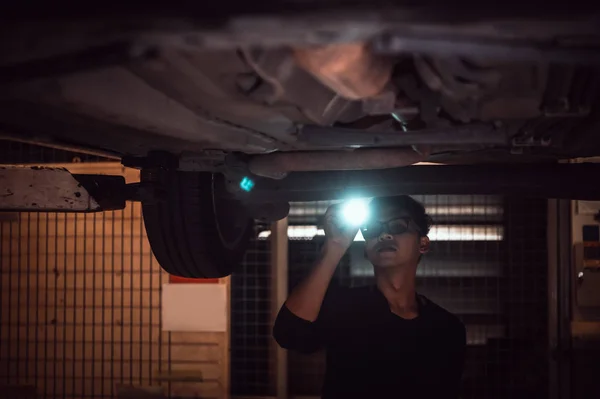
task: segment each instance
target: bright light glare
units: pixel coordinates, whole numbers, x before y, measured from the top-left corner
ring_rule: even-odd
[[[359,226],[365,223],[368,217],[368,204],[366,200],[362,199],[353,199],[344,203],[342,210],[342,215],[345,221],[348,225],[355,226]]]
[[[431,241],[504,241],[504,231],[502,226],[496,225],[445,225],[443,226],[433,226],[428,235]],[[291,239],[311,240],[317,236],[325,236],[324,229],[320,229],[315,225],[295,225],[288,227],[288,237]],[[263,240],[269,238],[271,234],[271,230],[267,230],[259,232],[258,239]],[[365,241],[359,229],[354,241]]]

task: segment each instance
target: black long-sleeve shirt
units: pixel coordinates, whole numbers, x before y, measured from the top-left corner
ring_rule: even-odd
[[[326,373],[322,394],[322,398],[373,398],[458,399],[466,342],[465,328],[458,318],[423,296],[418,296],[419,314],[415,319],[404,319],[391,312],[386,299],[375,286],[346,289],[330,289],[326,296],[317,320],[312,323],[296,316],[284,305],[278,314],[273,331],[274,337],[281,347],[309,354],[322,348],[326,350]]]

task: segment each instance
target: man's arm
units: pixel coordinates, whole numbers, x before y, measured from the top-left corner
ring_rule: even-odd
[[[288,310],[301,319],[312,322],[317,320],[324,298],[336,268],[345,253],[346,249],[340,246],[331,244],[326,242],[318,260],[308,276],[295,287],[290,294],[284,304]]]
[[[338,264],[351,244],[357,232],[357,228],[344,228],[339,217],[339,207],[335,205],[328,209],[325,216],[325,226],[326,240],[318,260],[308,276],[297,286],[291,292],[279,313],[273,329],[274,337],[281,347],[308,352],[318,349],[322,343],[322,337],[320,337],[318,320],[326,293],[336,268]]]
[[[337,295],[328,290],[328,286],[337,265],[339,261],[335,255],[324,250],[311,272],[292,292],[280,310],[273,328],[273,335],[275,339],[282,348],[298,351],[304,353],[311,353],[321,349],[324,345],[323,326],[327,324],[326,320],[336,302],[331,296]]]

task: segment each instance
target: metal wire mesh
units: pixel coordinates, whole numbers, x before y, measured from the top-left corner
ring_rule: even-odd
[[[270,240],[258,240],[258,234],[267,230],[269,226],[258,224],[256,228],[256,232],[243,262],[238,270],[231,276],[231,392],[235,395],[269,395],[271,387],[270,357],[272,314],[270,288],[271,281],[270,270]]]
[[[118,385],[133,385],[146,386],[156,384],[155,372],[168,364],[170,334],[161,332],[160,317],[160,288],[165,276],[154,260],[147,242],[138,204],[121,211],[87,215],[52,213],[19,213],[11,220],[1,221],[1,238],[2,328],[0,334],[0,378],[5,385],[33,385],[39,397],[116,397]]]
[[[223,363],[225,333],[166,332],[161,328],[162,285],[170,280],[168,274],[162,270],[153,255],[147,240],[139,203],[128,203],[125,210],[92,214],[38,213],[0,213],[0,280],[1,286],[0,309],[0,397],[27,390],[40,398],[114,398],[124,391],[147,390],[164,393],[168,397],[200,396],[207,398],[222,397],[226,388]],[[8,149],[1,143],[0,152],[11,154],[10,162],[21,163],[43,160],[55,163],[81,155],[53,150],[40,158],[30,157],[32,149],[25,145],[11,145]],[[98,164],[97,173],[121,173],[120,165]],[[129,183],[140,178],[137,171],[129,170],[124,174]]]

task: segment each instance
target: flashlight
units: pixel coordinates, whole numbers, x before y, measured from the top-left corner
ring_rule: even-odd
[[[367,200],[363,199],[352,199],[342,204],[342,216],[345,223],[350,226],[357,227],[363,225],[367,221],[369,214],[368,204]]]

